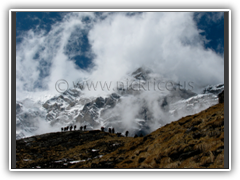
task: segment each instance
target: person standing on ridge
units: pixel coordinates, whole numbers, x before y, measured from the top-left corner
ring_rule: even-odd
[[[128,133],[130,132],[126,131],[125,135],[127,136],[125,137],[128,137]]]

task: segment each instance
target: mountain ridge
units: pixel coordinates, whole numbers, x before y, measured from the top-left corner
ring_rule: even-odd
[[[36,134],[40,134],[48,132],[57,132],[63,127],[76,125],[78,130],[82,126],[87,126],[88,130],[98,129],[102,126],[109,128],[115,128],[115,130],[123,134],[127,129],[130,130],[129,136],[140,135],[141,133],[145,135],[150,133],[155,130],[157,126],[162,126],[168,123],[176,120],[184,116],[197,113],[213,105],[218,103],[217,94],[224,89],[224,84],[210,85],[204,88],[201,94],[197,94],[190,90],[180,88],[181,84],[172,82],[173,90],[157,91],[150,91],[142,89],[136,91],[134,88],[145,86],[151,81],[155,80],[156,75],[151,70],[144,68],[139,68],[127,76],[129,82],[137,82],[138,84],[132,84],[127,87],[120,87],[113,92],[109,92],[108,95],[93,97],[84,95],[84,88],[72,88],[43,102],[45,103],[35,102],[30,99],[16,102],[16,117],[17,139],[30,136]],[[162,81],[156,80],[157,83]]]
[[[16,141],[17,145],[17,168],[224,168],[224,103],[219,103],[197,114],[184,117],[176,121],[170,123],[160,128],[146,136],[134,138],[132,137],[119,137],[115,134],[106,132],[101,132],[100,130],[86,131],[73,131],[52,133],[21,139]]]

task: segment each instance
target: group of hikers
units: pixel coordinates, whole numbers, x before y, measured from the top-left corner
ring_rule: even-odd
[[[113,128],[109,128],[109,133],[113,133],[114,134],[115,133],[115,129]],[[125,133],[126,138],[127,137],[128,137],[129,132],[127,130]],[[122,134],[118,132],[116,133],[118,137],[122,136],[120,135]],[[101,130],[103,133],[105,128],[103,126],[102,128],[101,126]]]
[[[113,128],[109,128],[109,133],[115,133],[115,129]],[[101,126],[101,130],[103,133],[105,128],[103,126],[102,128]]]
[[[70,130],[71,132],[74,127],[74,130],[76,130],[76,125],[73,126],[68,127],[70,126],[65,127],[62,127],[61,130],[62,132]],[[109,128],[109,133],[113,133],[114,135],[115,131],[114,128]],[[83,129],[85,132],[86,128],[86,124],[85,126],[80,126],[80,130],[82,131]],[[127,130],[125,133],[126,138],[127,137],[128,137],[129,132]],[[101,126],[101,130],[103,133],[105,128],[103,126],[102,128]],[[117,135],[119,138],[121,135],[121,133],[118,132]],[[133,137],[138,137],[135,133],[135,136]]]
[[[70,126],[64,127],[62,127],[61,130],[62,132],[70,130],[71,132],[74,127],[74,130],[76,130],[76,126],[75,124],[73,128],[73,126],[68,127]],[[82,132],[83,128],[85,132],[86,128],[86,124],[85,126],[81,126],[80,129]]]

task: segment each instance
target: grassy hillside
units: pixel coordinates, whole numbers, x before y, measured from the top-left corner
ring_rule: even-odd
[[[17,145],[16,154],[17,158],[16,167],[19,168],[224,168],[224,102],[211,107],[206,110],[194,115],[185,117],[179,120],[166,125],[158,129],[145,137],[117,137],[117,135],[98,131],[89,131],[85,132],[79,131],[51,133],[18,140],[16,141]]]

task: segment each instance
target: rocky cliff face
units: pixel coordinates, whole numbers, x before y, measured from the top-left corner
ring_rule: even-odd
[[[216,85],[208,85],[208,86],[204,88],[203,93],[204,94],[212,93],[213,94],[218,94],[222,92],[224,88],[224,84],[220,84]]]
[[[16,141],[17,148],[16,150],[17,160],[16,164],[17,168],[224,168],[224,103],[220,103],[209,108],[197,114],[184,117],[178,120],[166,125],[143,137],[119,137],[115,134],[106,132],[101,132],[100,130],[63,132],[51,133],[22,139]],[[103,106],[105,101],[100,98],[98,105]]]

